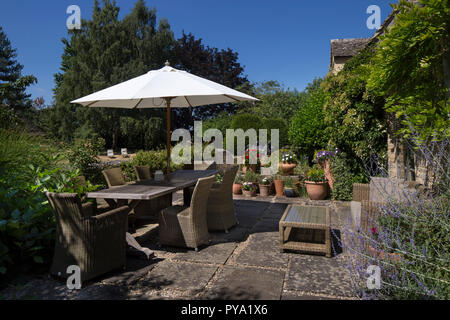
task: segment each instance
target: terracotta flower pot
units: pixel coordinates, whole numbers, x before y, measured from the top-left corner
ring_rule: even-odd
[[[308,195],[311,200],[323,200],[327,197],[328,193],[328,183],[327,181],[323,182],[319,182],[305,181],[306,189]]]
[[[264,185],[260,184],[259,187],[260,191],[260,195],[266,197],[270,195],[271,193],[271,187],[270,183],[269,185]]]
[[[242,191],[244,195],[244,196],[249,197],[255,197],[256,195],[256,190],[242,190]]]
[[[293,172],[294,168],[298,165],[295,163],[284,163],[280,162],[278,166],[280,172],[284,175],[293,175]]]
[[[238,184],[234,183],[233,186],[233,194],[238,195],[242,194],[242,184]]]
[[[275,190],[277,198],[278,197],[282,197],[284,194],[284,181],[282,180],[274,180]]]

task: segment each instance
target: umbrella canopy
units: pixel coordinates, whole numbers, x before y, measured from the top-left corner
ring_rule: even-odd
[[[193,75],[187,72],[170,67],[166,61],[166,66],[158,70],[149,71],[148,73],[99,91],[81,98],[71,101],[71,103],[77,103],[87,107],[101,107],[135,109],[146,108],[162,108],[167,107],[167,143],[168,171],[170,171],[170,108],[194,107],[203,105],[245,101],[258,101],[258,99],[209,80]]]

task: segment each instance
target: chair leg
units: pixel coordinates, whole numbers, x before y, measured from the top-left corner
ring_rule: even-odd
[[[196,253],[197,251],[198,253],[198,247],[197,247],[194,249]]]

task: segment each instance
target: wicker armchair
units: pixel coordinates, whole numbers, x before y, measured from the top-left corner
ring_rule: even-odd
[[[47,192],[46,195],[55,215],[56,225],[56,237],[54,257],[50,272],[55,275],[67,277],[67,266],[76,265],[80,267],[82,281],[88,280],[112,270],[124,267],[126,260],[126,221],[129,209],[126,205],[104,213],[98,214],[95,202],[86,203],[82,205],[80,199],[76,193],[53,193]]]
[[[151,173],[149,167],[145,166],[134,166],[134,170],[138,181],[151,179]]]
[[[208,199],[211,187],[215,180],[215,176],[208,177],[199,179],[194,190],[191,202],[189,207],[183,206],[172,206],[161,211],[159,217],[159,237],[161,245],[165,245],[181,247],[194,248],[197,252],[199,246],[209,243],[210,237],[207,224],[207,207]]]
[[[233,166],[224,172],[222,183],[214,183],[211,189],[210,194],[208,199],[207,216],[208,229],[211,231],[214,230],[218,230],[225,231],[227,234],[229,229],[238,223],[235,215],[233,203],[233,199],[232,186],[239,167],[237,166]]]

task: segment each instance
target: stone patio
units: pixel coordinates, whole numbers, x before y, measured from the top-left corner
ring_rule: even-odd
[[[278,222],[288,203],[299,203],[307,205],[328,205],[332,210],[332,222],[333,234],[339,237],[342,224],[350,214],[349,203],[325,201],[313,201],[297,198],[245,198],[237,195],[234,202],[237,217],[240,223],[228,233],[212,233],[212,243],[198,252],[179,248],[157,247],[158,225],[151,222],[136,232],[136,237],[141,244],[155,251],[155,258],[149,261],[138,253],[128,256],[126,270],[116,271],[84,284],[81,290],[68,290],[63,280],[56,279],[48,275],[33,279],[24,285],[7,288],[0,293],[0,298],[7,299],[277,299],[299,300],[336,299],[355,299],[348,271],[345,266],[346,253],[338,249],[332,258],[296,252],[280,253],[279,249]],[[338,243],[334,238],[334,248],[339,248]],[[179,196],[173,201],[180,201]]]

